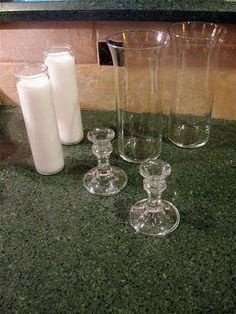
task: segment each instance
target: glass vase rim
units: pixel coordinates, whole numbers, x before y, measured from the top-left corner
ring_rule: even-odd
[[[168,30],[169,34],[174,36],[177,38],[193,40],[200,40],[198,41],[205,40],[216,40],[222,37],[222,34],[215,37],[208,36],[200,37],[196,37],[178,34],[175,32],[170,30],[175,26],[180,25],[188,25],[193,24],[198,25],[205,24],[209,26],[213,26],[216,28],[221,29],[223,30],[223,34],[224,36],[227,32],[227,28],[223,26],[220,24],[212,22],[196,21],[186,21],[184,22],[175,22],[168,26]]]
[[[48,73],[48,67],[44,63],[36,62],[28,62],[24,64],[17,67],[15,71],[15,77],[19,79],[30,79],[39,77]],[[33,70],[32,74],[28,74],[27,71],[28,70],[32,69],[31,70],[35,69],[35,74]]]
[[[166,35],[166,39],[165,44],[169,43],[170,41],[170,37],[169,33],[161,30],[149,29],[125,29],[125,30],[112,33],[108,36],[107,36],[105,40],[108,45],[114,47],[112,48],[116,48],[124,50],[134,50],[132,51],[139,50],[150,50],[157,49],[162,47],[163,43],[158,44],[148,47],[139,48],[135,47],[133,48],[127,47],[123,47],[116,44],[120,41],[116,40],[116,41],[111,40],[111,37],[124,33],[139,33],[144,32],[157,33],[161,33]]]
[[[72,45],[70,44],[64,43],[66,44],[58,44],[48,45],[44,50],[44,56],[46,56],[48,54],[67,53],[69,53],[67,52],[72,53]],[[54,50],[55,48],[55,52]]]

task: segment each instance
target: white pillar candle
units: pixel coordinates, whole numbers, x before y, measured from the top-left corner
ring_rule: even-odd
[[[57,173],[64,167],[64,163],[63,154],[58,132],[56,117],[51,90],[50,81],[47,72],[47,67],[43,64],[28,64],[18,69],[16,73],[17,81],[17,88],[18,94],[28,136],[34,162],[36,170],[41,174],[46,175]]]
[[[69,46],[54,46],[45,52],[45,63],[48,67],[49,75],[51,83],[54,103],[56,111],[59,133],[61,142],[68,145],[80,142],[83,138],[83,131],[80,108],[76,69],[74,56]]]

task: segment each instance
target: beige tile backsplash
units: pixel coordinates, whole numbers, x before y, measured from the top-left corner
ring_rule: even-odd
[[[94,27],[94,23],[90,22],[27,22],[16,23],[15,28],[13,27],[15,23],[9,24],[0,24],[0,62],[19,62],[42,61],[44,48],[50,45],[67,43],[72,44],[77,62],[81,64],[89,64],[97,62],[95,41],[96,41],[96,35]]]
[[[77,62],[80,97],[81,106],[83,109],[104,110],[115,110],[115,104],[113,74],[112,66],[102,66],[98,65],[97,50],[97,41],[104,40],[110,34],[125,29],[136,29],[145,28],[166,30],[169,23],[157,22],[84,22],[76,21],[74,22],[32,22],[6,23],[0,24],[0,104],[8,104],[17,105],[19,102],[16,91],[14,73],[15,69],[21,62],[30,61],[42,61],[42,57],[43,51],[46,45],[66,43],[70,43],[73,48]],[[226,25],[228,32],[225,42],[221,49],[219,58],[220,62],[219,70],[216,76],[216,89],[213,113],[214,118],[232,119],[236,119],[236,25]],[[169,107],[171,100],[171,88],[173,83],[172,66],[169,58],[166,58],[162,73],[163,83],[163,112],[168,113]]]

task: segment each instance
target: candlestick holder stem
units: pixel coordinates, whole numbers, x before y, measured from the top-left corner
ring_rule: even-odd
[[[98,166],[92,169],[86,173],[84,177],[83,184],[87,191],[93,194],[101,195],[105,196],[117,194],[127,183],[127,177],[125,173],[122,169],[110,165],[109,158],[113,150],[111,142],[115,135],[114,130],[107,128],[95,128],[88,132],[88,139],[93,143],[92,150],[93,154],[97,157],[98,161]]]

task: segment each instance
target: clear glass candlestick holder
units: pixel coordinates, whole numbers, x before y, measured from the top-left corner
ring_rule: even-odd
[[[145,190],[148,194],[148,198],[139,201],[131,207],[130,216],[130,224],[137,232],[154,236],[164,236],[170,233],[176,229],[180,220],[180,216],[176,207],[168,201],[162,199],[162,194],[166,187],[166,178],[171,174],[171,168],[169,164],[161,160],[151,160],[142,164],[139,169],[142,176],[144,177],[143,184]]]
[[[113,130],[108,128],[95,128],[88,132],[87,138],[93,143],[92,149],[93,153],[98,159],[98,166],[92,169],[86,173],[83,180],[83,184],[87,191],[93,194],[101,195],[106,196],[117,194],[122,188],[124,188],[127,182],[127,176],[123,170],[117,167],[110,165],[109,160],[110,155],[113,149],[112,147],[111,140],[114,138],[115,134]]]

